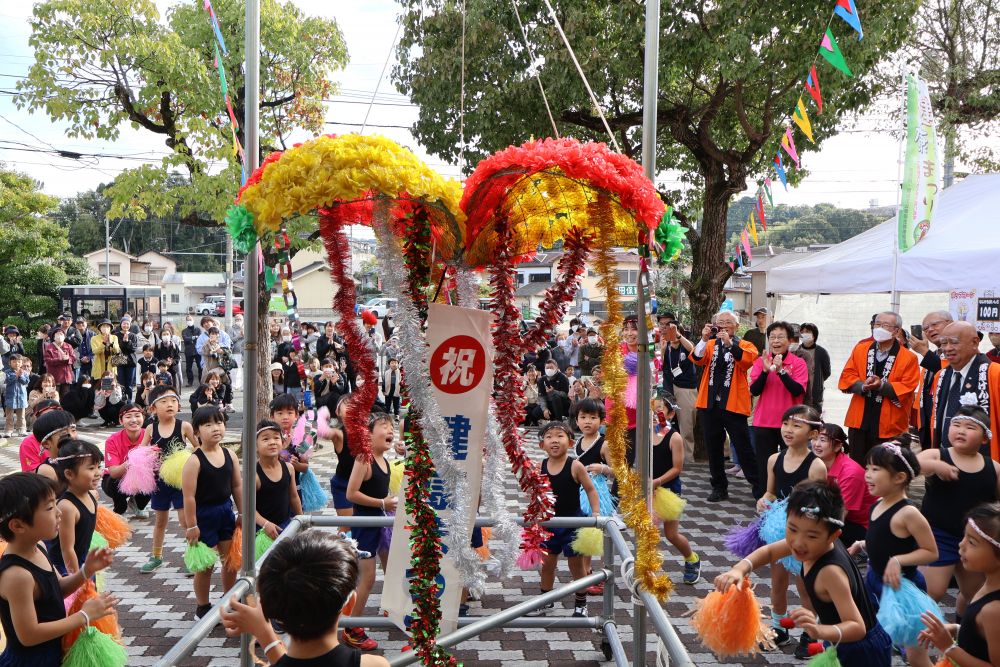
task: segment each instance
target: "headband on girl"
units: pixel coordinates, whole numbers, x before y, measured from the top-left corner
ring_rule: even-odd
[[[992,440],[992,433],[990,428],[982,421],[972,416],[966,415],[956,415],[951,418],[951,422],[960,421],[969,421],[981,427],[985,432],[988,439]]]
[[[266,431],[271,430],[276,431],[279,435],[283,435],[280,427],[276,426],[267,425],[260,428],[256,431],[256,436],[258,436],[262,433]]]
[[[62,432],[68,431],[76,425],[71,425],[59,427],[44,436],[39,442],[44,442],[53,436]]]
[[[80,453],[82,454],[68,455],[62,456],[49,459],[49,463],[56,463],[69,460],[81,458],[89,458],[93,455],[90,453]]]
[[[886,450],[892,453],[903,462],[907,470],[909,471],[911,479],[916,477],[914,470],[910,464],[903,455],[901,446],[895,442],[887,442],[880,445]]]
[[[978,535],[998,549],[1000,549],[1000,542],[986,534],[972,518],[968,518],[967,523]]]
[[[818,506],[813,507],[801,507],[799,511],[803,515],[814,520],[822,520],[839,527],[843,527],[845,522],[831,517],[824,516]]]
[[[817,428],[821,428],[824,426],[824,422],[820,421],[815,421],[807,419],[798,415],[793,415],[788,418]]]

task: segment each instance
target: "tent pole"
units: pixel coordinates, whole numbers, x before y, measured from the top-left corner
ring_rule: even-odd
[[[258,245],[254,246],[246,255],[244,267],[245,348],[243,376],[244,384],[242,451],[243,462],[242,469],[243,488],[242,511],[242,563],[240,577],[251,582],[251,594],[256,590],[255,545],[256,486],[254,482],[256,471],[256,409],[258,386],[258,321],[260,317],[266,317],[267,313],[258,313]],[[254,172],[259,164],[259,95],[260,45],[260,0],[247,0],[245,16],[245,100],[244,141],[246,160],[245,171],[248,176]],[[250,634],[242,634],[240,640],[240,667],[253,667],[254,661]]]
[[[903,130],[898,149],[897,168],[896,229],[894,234],[893,251],[893,260],[891,286],[891,310],[896,313],[900,313],[900,294],[897,288],[897,279],[899,255],[899,237],[902,189],[903,179],[904,149],[906,138],[906,132],[907,80],[905,66],[901,70],[902,87],[903,125]]]

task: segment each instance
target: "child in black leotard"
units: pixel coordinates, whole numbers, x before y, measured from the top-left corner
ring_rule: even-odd
[[[818,436],[823,425],[820,415],[814,408],[804,405],[796,405],[786,410],[782,417],[781,436],[784,447],[777,453],[770,456],[767,462],[767,491],[757,502],[757,512],[762,512],[774,501],[788,497],[795,485],[804,480],[825,480],[827,475],[825,464],[809,450],[809,443]],[[779,624],[787,612],[787,595],[790,579],[789,571],[780,562],[771,565],[771,591],[772,625],[776,634],[776,644],[781,647],[791,640],[788,631]]]
[[[63,441],[77,438],[77,433],[75,419],[69,412],[62,410],[53,410],[42,415],[33,423],[32,433],[40,444],[40,449],[44,459],[32,472],[42,475],[55,483],[61,494],[63,486],[58,474],[53,464],[48,461],[57,457],[60,445]]]
[[[289,462],[295,474],[296,485],[301,481],[301,476],[309,467],[308,461],[302,461],[297,454],[292,439],[292,433],[299,416],[299,403],[293,394],[279,394],[269,404],[269,418],[280,426],[283,443],[282,459]],[[297,491],[299,494],[301,502],[301,492]]]
[[[398,498],[389,491],[390,470],[385,455],[395,444],[394,419],[388,413],[376,413],[371,416],[369,422],[373,458],[370,464],[355,461],[347,487],[346,496],[354,504],[354,516],[386,516],[386,512],[395,512]],[[357,591],[357,610],[362,614],[375,581],[375,555],[378,555],[384,574],[388,555],[387,550],[380,550],[381,527],[357,527],[352,530],[352,537],[357,541],[359,551],[369,554],[360,560],[360,579]],[[343,632],[342,642],[362,650],[375,650],[378,645],[374,640],[368,637],[363,628],[354,628]]]
[[[348,444],[347,431],[345,424],[346,415],[349,408],[350,393],[339,397],[334,404],[334,413],[339,421],[339,427],[332,429],[331,437],[337,457],[336,469],[330,480],[331,493],[333,505],[338,516],[352,516],[354,512],[354,505],[346,496],[347,486],[351,476],[355,461]]]
[[[926,582],[916,566],[933,562],[937,557],[937,548],[930,525],[914,504],[905,495],[911,481],[920,474],[919,462],[906,443],[892,441],[875,447],[867,454],[865,475],[870,493],[881,500],[872,506],[865,540],[856,542],[849,547],[848,552],[853,556],[863,549],[868,553],[869,563],[866,576],[866,585],[876,607],[881,597],[884,584],[898,590],[901,578],[907,579],[926,592]],[[925,649],[918,646],[907,646],[907,661],[914,667],[929,667],[931,663]]]
[[[956,602],[956,616],[961,619],[967,602],[982,585],[983,575],[967,571],[960,559],[959,544],[965,529],[964,518],[971,509],[979,504],[997,501],[1000,490],[1000,464],[980,454],[980,446],[990,443],[991,435],[987,413],[977,406],[961,406],[952,418],[948,428],[950,447],[921,450],[918,459],[926,477],[926,488],[921,510],[930,523],[938,548],[938,559],[921,569],[927,581],[928,594],[937,602],[944,597],[953,575],[957,581],[960,593]]]
[[[96,491],[101,478],[103,457],[101,450],[91,443],[78,440],[68,440],[61,445],[56,462],[57,471],[66,489],[60,496],[58,503],[60,514],[59,535],[47,544],[50,558],[58,571],[64,576],[76,572],[85,562],[95,530],[98,499]]]
[[[682,495],[682,475],[685,455],[683,437],[673,423],[677,407],[666,399],[657,398],[652,401],[653,412],[657,419],[657,424],[654,431],[652,461],[653,488],[663,487],[678,495]],[[700,580],[701,564],[699,556],[691,547],[689,540],[679,531],[679,520],[663,520],[663,531],[666,538],[679,552],[684,560],[683,582],[692,585]]]
[[[921,617],[927,627],[921,634],[920,641],[923,646],[934,645],[951,663],[960,667],[990,667],[1000,664],[1000,504],[993,503],[974,508],[967,517],[964,536],[960,547],[964,565],[971,572],[982,573],[985,577],[984,584],[970,600],[960,625],[945,625],[933,614],[925,614]]]
[[[599,515],[599,503],[597,493],[583,464],[568,457],[568,451],[572,441],[572,432],[565,422],[550,422],[539,432],[539,438],[547,457],[542,463],[541,472],[548,477],[555,500],[555,517],[583,517],[580,504],[580,487],[586,492],[594,517]],[[549,528],[553,535],[540,545],[545,553],[540,574],[540,588],[543,593],[553,588],[557,564],[560,555],[566,556],[573,580],[586,576],[586,565],[587,557],[579,554],[572,548],[577,528]],[[574,616],[583,617],[587,615],[586,592],[582,591],[575,595]],[[549,603],[529,615],[542,615],[555,607]]]
[[[803,563],[804,588],[814,610],[801,607],[793,610],[788,616],[811,637],[835,645],[840,663],[852,667],[888,667],[891,663],[891,640],[878,622],[861,574],[838,538],[843,525],[844,505],[838,487],[823,481],[805,481],[797,485],[789,497],[786,538],[760,548],[715,579],[716,588],[723,592],[731,585],[742,585],[743,579],[759,567],[791,554]]]
[[[241,514],[242,486],[239,460],[233,452],[220,444],[225,434],[226,414],[218,406],[201,407],[193,414],[192,423],[201,445],[185,463],[182,474],[187,541],[192,545],[200,541],[210,547],[216,548],[223,560],[222,575],[223,590],[229,590],[236,582],[236,568],[226,563],[232,537]],[[194,589],[197,604],[195,615],[200,618],[211,609],[209,598],[213,568],[194,573]],[[235,519],[233,514],[234,504],[236,509]]]
[[[106,548],[92,550],[80,570],[69,576],[60,576],[39,542],[54,539],[58,532],[55,485],[51,480],[33,473],[14,473],[0,479],[0,537],[7,542],[6,549],[0,560],[0,622],[7,644],[0,658],[0,667],[58,667],[62,659],[61,640],[62,636],[112,612],[116,599],[106,593],[84,602],[81,611],[67,618],[64,598],[81,586],[88,577],[109,566],[112,560],[112,551]]]
[[[292,517],[303,513],[301,502],[298,494],[294,471],[291,464],[280,459],[283,440],[280,426],[275,421],[263,420],[257,424],[256,445],[258,461],[256,467],[256,520],[257,530],[265,532],[271,539],[276,539],[278,535],[288,524]]]
[[[596,475],[603,475],[606,480],[613,477],[613,471],[607,463],[608,450],[605,437],[599,432],[606,414],[603,402],[588,398],[575,403],[571,410],[571,418],[575,421],[581,436],[576,442],[573,449],[574,458],[582,464],[593,481]],[[585,589],[588,595],[603,595],[604,586],[603,582]],[[586,557],[586,572],[591,573],[591,558]]]
[[[278,542],[262,565],[257,580],[259,604],[244,605],[232,597],[229,605],[233,611],[221,610],[222,621],[229,636],[237,636],[242,633],[252,634],[263,648],[266,656],[274,667],[387,667],[389,663],[384,657],[364,654],[359,650],[338,642],[338,624],[341,616],[351,614],[356,604],[355,591],[359,582],[357,552],[348,541],[331,532],[309,529],[289,539]],[[279,623],[291,638],[286,648],[267,619]],[[315,646],[331,647],[326,653],[317,656]]]

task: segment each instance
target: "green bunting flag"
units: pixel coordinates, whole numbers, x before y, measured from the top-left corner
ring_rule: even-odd
[[[846,62],[837,43],[836,38],[828,27],[826,33],[822,40],[819,50],[819,54],[825,58],[830,64],[850,77],[853,75]]]

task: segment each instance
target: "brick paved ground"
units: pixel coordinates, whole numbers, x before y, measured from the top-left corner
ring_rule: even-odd
[[[194,598],[190,580],[181,569],[184,544],[176,523],[172,521],[165,549],[165,565],[149,576],[137,572],[149,553],[152,522],[132,520],[135,536],[131,543],[117,550],[116,563],[106,575],[107,588],[120,597],[119,615],[132,666],[151,665],[193,625]],[[796,664],[791,646],[748,659],[721,661],[699,645],[686,616],[694,603],[711,589],[710,580],[735,560],[723,550],[721,537],[735,521],[746,521],[751,515],[752,502],[746,483],[735,479],[730,487],[731,501],[710,505],[703,500],[709,491],[707,466],[694,465],[684,472],[685,494],[689,501],[681,527],[703,559],[703,580],[693,587],[680,583],[681,561],[664,540],[661,544],[666,557],[665,566],[676,582],[676,591],[666,604],[666,610],[696,664]],[[494,630],[462,645],[456,654],[465,664],[486,667],[544,665],[566,665],[595,666],[603,663],[599,635],[589,630],[531,630]],[[490,581],[482,601],[472,603],[471,615],[484,616],[527,599],[538,592],[538,573],[516,571],[507,581]],[[227,639],[218,628],[183,665],[237,665],[238,641]],[[631,653],[632,607],[623,593],[615,617],[626,649]],[[387,656],[399,652],[406,641],[399,631],[371,631]],[[314,457],[317,474],[325,481],[332,472],[336,460],[328,447]],[[16,442],[11,441],[0,449],[0,472],[17,470]],[[507,478],[506,496],[511,507],[517,508],[520,495],[513,476]],[[89,428],[81,429],[81,436],[100,443],[111,431]],[[648,664],[655,664],[656,635],[647,632]],[[568,597],[551,616],[569,616],[572,612],[572,600]],[[766,576],[757,578],[757,593],[766,601],[769,580]],[[380,587],[378,583],[369,604],[369,610],[376,608]],[[569,578],[564,561],[557,576],[564,582]],[[598,611],[597,598],[591,598],[591,613]],[[221,594],[216,578],[213,601]],[[795,605],[795,591],[790,592],[790,603]],[[952,599],[948,598],[946,611],[951,612]]]

